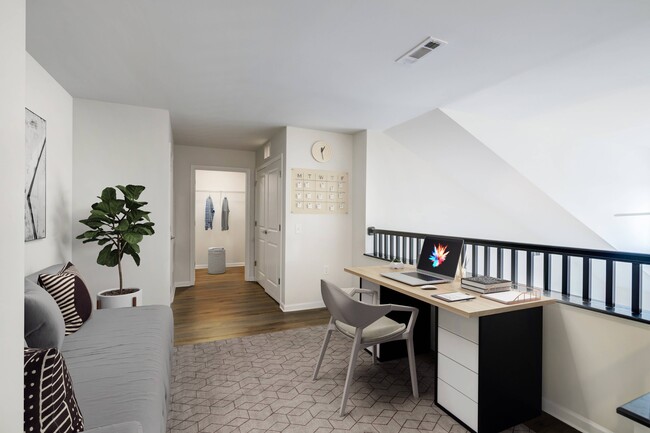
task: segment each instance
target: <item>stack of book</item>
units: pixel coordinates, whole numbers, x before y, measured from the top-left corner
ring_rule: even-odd
[[[511,281],[488,276],[474,276],[476,277],[461,278],[461,286],[462,288],[482,293],[493,293],[511,290],[512,285]]]

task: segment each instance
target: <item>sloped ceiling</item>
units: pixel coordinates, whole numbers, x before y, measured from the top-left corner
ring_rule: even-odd
[[[525,72],[446,106],[443,111],[497,154],[583,223],[619,250],[650,253],[650,215],[618,217],[614,214],[648,212],[650,207],[650,21],[589,47]]]

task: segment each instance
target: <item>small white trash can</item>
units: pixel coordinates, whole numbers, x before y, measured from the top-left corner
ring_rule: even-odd
[[[208,251],[208,274],[220,274],[225,273],[225,249],[218,247],[211,247]]]

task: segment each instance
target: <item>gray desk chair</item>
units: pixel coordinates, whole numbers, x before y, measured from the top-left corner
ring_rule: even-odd
[[[359,351],[364,348],[373,346],[373,363],[376,362],[376,346],[381,343],[398,340],[406,340],[411,381],[414,398],[419,398],[413,341],[413,327],[418,314],[418,309],[413,307],[389,304],[375,305],[376,293],[371,290],[355,288],[349,294],[333,284],[321,279],[321,291],[324,302],[331,316],[317,365],[314,372],[313,381],[317,378],[331,334],[336,329],[353,340],[351,355],[340,410],[341,417],[345,414],[350,385],[352,381]],[[384,315],[392,311],[404,311],[411,312],[410,319],[407,325],[393,321]],[[373,298],[373,304],[364,303],[351,298],[358,293],[371,294]]]

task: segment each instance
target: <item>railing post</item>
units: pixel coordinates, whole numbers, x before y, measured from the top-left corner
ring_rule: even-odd
[[[632,263],[632,278],[631,305],[631,309],[632,313],[637,315],[641,313],[641,277],[642,279],[641,271],[641,267],[639,263]]]
[[[484,248],[484,270],[483,274],[486,276],[490,276],[491,252],[490,247],[486,245],[486,246],[482,247]]]
[[[570,277],[570,269],[569,267],[570,263],[569,256],[563,253],[562,258],[562,295],[569,295]]]
[[[510,278],[513,283],[518,283],[518,253],[516,249],[512,249],[511,252],[511,263]]]
[[[551,262],[552,256],[548,253],[544,253],[543,266],[544,266],[543,275],[543,290],[547,291],[551,290],[552,270]]]
[[[526,284],[528,287],[532,287],[534,282],[534,273],[533,256],[533,252],[531,251],[526,251]]]
[[[583,283],[582,296],[583,302],[591,302],[591,282],[592,272],[591,259],[587,257],[583,257]]]
[[[614,290],[615,272],[615,263],[609,258],[606,262],[606,280],[605,289],[606,307],[611,308],[615,306]]]
[[[478,245],[474,244],[473,246],[472,244],[472,276],[477,276],[478,274]]]
[[[503,248],[497,248],[497,278],[503,278],[503,266],[504,268],[503,259]]]

